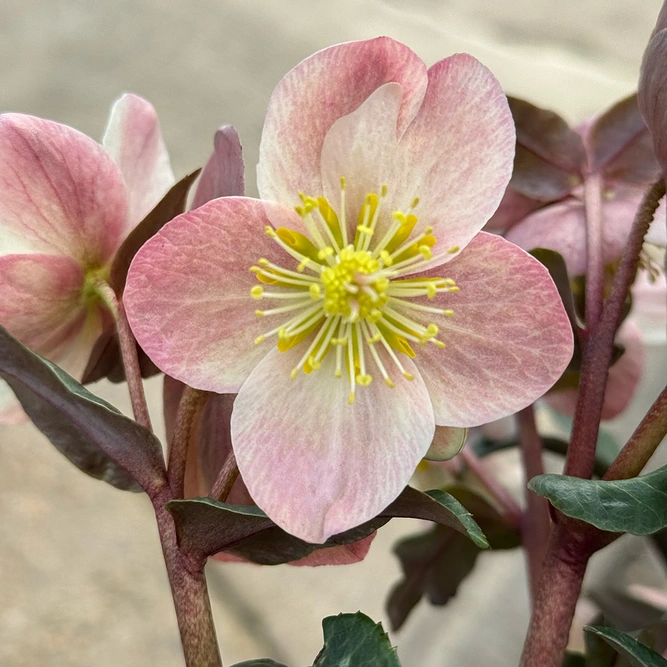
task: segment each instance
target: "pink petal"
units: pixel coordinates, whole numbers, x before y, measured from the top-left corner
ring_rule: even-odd
[[[376,531],[366,538],[350,544],[326,548],[318,550],[303,558],[289,563],[291,566],[305,566],[314,567],[328,565],[340,565],[353,564],[364,560],[376,535]]]
[[[448,346],[443,351],[429,344],[419,348],[415,360],[431,394],[437,425],[466,427],[481,425],[518,411],[540,397],[559,378],[572,356],[573,341],[571,328],[554,284],[543,266],[519,248],[499,237],[482,232],[469,245],[443,272],[460,286],[460,292],[435,299],[445,307],[455,310],[453,317],[439,322],[440,332],[438,336]]]
[[[625,354],[610,368],[601,419],[606,420],[613,419],[625,410],[634,396],[644,368],[644,352],[641,334],[636,325],[630,320],[626,320],[618,332],[617,341],[625,346]],[[545,401],[558,412],[571,417],[574,415],[578,394],[577,389],[568,389],[547,394]]]
[[[434,430],[432,407],[426,388],[410,360],[406,360],[406,369],[416,375],[414,381],[400,380],[392,390],[379,381],[358,389],[355,404],[348,405],[349,383],[334,376],[335,357],[329,353],[319,370],[308,376],[302,374],[292,381],[289,374],[304,350],[298,346],[281,354],[274,348],[251,373],[237,397],[232,416],[232,441],[240,471],[254,500],[284,530],[311,543],[321,543],[334,534],[342,532],[374,517],[400,494],[432,441]]]
[[[80,302],[83,283],[83,273],[81,267],[70,258],[50,255],[7,255],[0,258],[0,323],[26,346],[57,364],[76,379],[81,378],[95,342],[104,329],[111,325],[110,316],[104,314],[99,307],[84,308]],[[23,413],[9,388],[1,382],[0,391],[0,423],[17,423],[25,420]]]
[[[428,72],[429,83],[423,103],[416,117],[401,139],[394,167],[397,178],[396,191],[393,202],[404,209],[417,195],[420,200],[415,212],[422,226],[432,226],[438,243],[436,248],[443,251],[454,246],[464,247],[487,222],[499,205],[512,173],[515,144],[514,125],[507,101],[499,83],[487,68],[467,54],[457,54],[435,64]],[[453,255],[448,255],[439,262],[449,261]]]
[[[216,133],[214,139],[214,150],[201,174],[191,208],[197,208],[212,199],[225,196],[241,196],[245,195],[244,178],[244,167],[241,144],[236,130],[230,125],[224,125]]]
[[[506,239],[529,251],[540,246],[557,251],[564,257],[571,277],[585,274],[587,261],[586,244],[586,222],[583,204],[579,199],[571,198],[546,207],[530,215],[509,230]],[[619,197],[603,204],[603,260],[606,265],[617,261],[624,251],[628,236],[641,196],[636,197]]]
[[[0,235],[0,252],[43,252],[68,256],[87,266],[100,266],[108,261],[122,240],[126,228],[127,202],[123,179],[117,167],[100,145],[84,135],[64,125],[21,114],[5,114],[0,117],[0,217],[2,224]]]
[[[127,93],[113,104],[103,140],[103,146],[119,166],[127,186],[130,204],[129,223],[132,228],[146,216],[161,199],[175,182],[165,144],[162,136],[156,111],[148,101],[136,95]]]
[[[535,210],[543,206],[543,203],[525,196],[510,186],[506,191],[500,204],[496,211],[486,224],[485,230],[500,233],[505,232],[518,223]]]
[[[258,283],[250,268],[261,256],[282,264],[287,256],[263,231],[268,223],[265,209],[278,216],[283,215],[301,222],[295,213],[281,207],[246,198],[215,199],[201,207],[177,217],[146,243],[136,255],[129,270],[124,299],[129,320],[137,340],[149,356],[161,370],[190,386],[219,393],[237,392],[251,370],[268,351],[271,344],[254,345],[255,338],[272,327],[273,323],[254,315],[258,304],[250,296],[250,288]]]
[[[320,176],[320,157],[325,136],[335,121],[357,109],[378,87],[390,82],[400,83],[403,88],[403,101],[398,122],[398,133],[402,133],[413,118],[422,100],[427,82],[425,64],[408,47],[386,36],[369,40],[340,44],[320,51],[299,64],[282,79],[271,97],[263,131],[258,169],[258,186],[262,198],[294,205],[299,203],[298,192],[303,191],[312,196],[322,195],[322,184]]]

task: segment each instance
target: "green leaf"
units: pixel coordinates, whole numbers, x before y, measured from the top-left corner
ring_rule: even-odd
[[[639,478],[616,481],[590,480],[554,474],[541,475],[532,479],[528,486],[537,494],[547,498],[553,506],[567,516],[578,519],[593,525],[602,530],[617,533],[630,533],[636,535],[649,535],[667,527],[667,465]]]
[[[312,667],[400,667],[396,651],[391,645],[390,641],[381,624],[377,624],[360,612],[353,614],[341,614],[337,616],[328,617],[323,620],[324,646],[314,663]]]
[[[246,661],[232,665],[232,667],[288,667],[284,663],[280,663],[275,661],[271,659],[264,658],[262,659],[257,659]]]
[[[182,179],[172,187],[148,215],[134,228],[121,245],[116,253],[111,267],[110,282],[119,297],[124,289],[128,270],[133,258],[140,248],[168,222],[178,215],[184,212],[186,204],[188,191],[201,170],[198,169]]]
[[[161,445],[153,433],[122,414],[110,404],[97,397],[57,366],[35,354],[10,335],[4,328],[0,326],[0,376],[8,382],[28,416],[60,452],[85,473],[121,489],[137,491],[142,488],[150,494],[162,488],[166,481]]]
[[[393,631],[399,629],[422,597],[426,596],[433,605],[444,605],[455,595],[460,584],[472,570],[482,549],[459,533],[448,527],[437,526],[429,531],[405,538],[397,544],[394,550],[401,563],[404,578],[395,585],[387,601],[387,611]],[[475,491],[462,485],[453,485],[446,488],[474,517],[479,524],[493,549],[508,549],[518,547],[521,542],[518,532],[508,527],[496,509]]]
[[[448,526],[468,537],[481,548],[488,548],[488,543],[481,529],[463,506],[450,494],[437,490],[424,494],[411,487],[406,487],[399,497],[375,518],[353,529],[332,537],[321,545],[311,544],[290,535],[278,527],[258,508],[232,505],[206,498],[170,501],[166,506],[174,517],[179,543],[184,549],[201,558],[225,551],[262,564],[273,565],[300,559],[319,549],[353,543],[366,537],[394,517],[423,519]]]
[[[601,626],[586,626],[583,630],[603,638],[618,653],[629,661],[632,667],[667,667],[667,660],[648,647],[629,636],[619,631],[612,628]]]

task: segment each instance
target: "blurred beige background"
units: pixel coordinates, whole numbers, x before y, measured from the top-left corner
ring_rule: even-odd
[[[209,154],[213,132],[223,122],[236,125],[244,145],[249,192],[254,193],[254,167],[266,103],[274,85],[287,70],[313,51],[337,42],[388,34],[407,43],[429,64],[456,51],[468,51],[490,66],[510,93],[556,109],[574,122],[594,113],[633,90],[643,49],[661,4],[660,0],[429,0],[207,0],[79,1],[1,0],[0,5],[0,109],[29,113],[65,122],[99,139],[110,103],[127,89],[147,97],[157,107],[177,177],[201,165]],[[149,503],[142,497],[119,492],[76,471],[30,426],[0,429],[0,664],[4,667],[176,667],[182,664],[174,616]],[[211,564],[207,569],[225,665],[253,657],[270,656],[296,667],[310,665],[320,646],[322,616],[360,609],[377,620],[384,620],[383,601],[399,570],[389,551],[396,537],[419,526],[397,520],[381,531],[366,562],[346,568],[297,569]],[[420,605],[402,632],[392,637],[405,667],[474,667],[479,664],[516,666],[527,619],[527,600],[519,553],[486,554],[453,603],[443,610]],[[649,374],[636,400],[633,413],[615,427],[618,434],[628,434],[665,375],[663,348],[650,351]],[[599,558],[613,564],[620,579],[620,563],[650,558],[638,543]],[[99,385],[94,389],[127,411],[125,388]],[[159,382],[151,381],[152,407],[159,406]]]

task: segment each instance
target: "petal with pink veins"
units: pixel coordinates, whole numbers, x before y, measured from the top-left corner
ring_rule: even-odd
[[[258,169],[258,187],[262,198],[294,205],[299,203],[298,194],[301,190],[312,196],[322,195],[322,183],[320,173],[320,157],[325,136],[335,121],[357,109],[378,87],[390,82],[397,82],[403,87],[403,98],[398,121],[398,131],[400,136],[414,117],[421,103],[427,83],[426,67],[419,57],[406,46],[388,37],[380,37],[374,39],[340,44],[323,50],[304,60],[284,77],[274,91],[269,103],[262,136]]]
[[[617,342],[624,345],[625,351],[618,361],[610,368],[606,387],[601,419],[606,420],[612,419],[623,412],[627,408],[635,393],[644,368],[644,351],[641,333],[637,326],[630,320],[626,320],[621,327],[617,335]],[[553,408],[559,412],[570,417],[574,416],[578,393],[577,389],[566,389],[551,393],[545,397],[545,401]]]
[[[214,139],[214,150],[203,170],[200,177],[191,208],[195,209],[212,199],[225,196],[241,196],[245,195],[244,176],[244,165],[240,140],[238,134],[232,125],[224,125],[216,133]]]
[[[569,363],[573,349],[572,331],[556,288],[545,268],[523,250],[499,237],[481,232],[443,272],[460,286],[460,292],[437,297],[429,303],[453,309],[454,316],[437,322],[440,329],[438,336],[447,346],[444,350],[428,344],[418,348],[415,360],[431,396],[437,425],[467,427],[484,424],[520,410],[538,398],[554,384]]]
[[[255,346],[254,339],[272,327],[268,317],[258,317],[254,314],[259,303],[251,298],[249,290],[258,283],[255,274],[248,270],[262,257],[281,265],[287,254],[263,232],[268,223],[267,211],[273,216],[295,221],[292,227],[301,223],[296,213],[278,205],[247,198],[232,197],[212,200],[203,206],[175,218],[145,244],[136,255],[129,270],[124,300],[130,324],[139,343],[156,365],[167,374],[193,387],[220,393],[236,393],[252,369],[268,351],[271,341]]]
[[[310,543],[323,543],[327,538],[373,518],[400,494],[432,441],[434,430],[433,411],[426,387],[411,361],[405,360],[406,370],[416,376],[412,382],[402,379],[391,389],[378,380],[358,389],[354,405],[348,404],[349,385],[346,379],[334,377],[335,355],[327,354],[320,369],[309,375],[301,374],[291,381],[289,374],[304,351],[298,346],[284,353],[274,350],[253,370],[237,396],[231,422],[232,440],[240,472],[254,500],[284,530]]]
[[[465,247],[498,208],[512,173],[515,144],[515,129],[508,103],[498,81],[488,69],[468,54],[456,54],[437,63],[428,70],[428,88],[419,112],[400,140],[393,167],[396,192],[391,193],[393,207],[404,210],[417,195],[420,201],[414,213],[420,218],[417,230],[430,225],[439,244],[433,250],[435,255],[454,246]],[[451,260],[452,255],[444,255],[439,263]]]
[[[19,114],[0,115],[0,217],[2,224],[0,235],[0,253],[33,252],[65,255],[88,267],[100,266],[108,261],[124,238],[128,208],[124,182],[118,167],[100,145],[72,128],[50,121]]]
[[[113,105],[103,139],[103,145],[119,167],[123,175],[128,190],[130,209],[128,221],[131,229],[140,222],[157,204],[175,182],[166,147],[162,136],[156,111],[150,103],[137,95],[126,93]]]

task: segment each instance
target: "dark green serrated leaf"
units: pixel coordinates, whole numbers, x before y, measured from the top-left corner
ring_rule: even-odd
[[[124,289],[128,270],[133,258],[140,248],[168,222],[178,215],[184,212],[189,189],[202,169],[198,169],[177,182],[147,216],[134,228],[121,245],[116,253],[111,267],[110,282],[116,293],[121,296]]]
[[[358,611],[354,614],[343,614],[333,617],[328,617],[323,620],[324,646],[314,663],[312,667],[400,667],[397,655],[380,623],[375,623],[367,616]]]
[[[405,538],[397,544],[394,550],[401,563],[404,578],[394,586],[387,601],[387,611],[393,631],[399,629],[404,623],[412,610],[424,595],[435,605],[444,605],[455,595],[460,584],[471,572],[482,549],[459,533],[448,527],[437,526],[427,532]],[[458,484],[447,487],[447,491],[454,497],[470,512],[484,532],[492,549],[510,549],[520,545],[521,539],[517,531],[508,527],[497,510],[473,489]]]
[[[167,505],[175,520],[179,542],[183,548],[201,558],[225,551],[258,563],[272,565],[298,560],[319,549],[353,543],[366,537],[395,517],[424,519],[448,526],[468,537],[481,548],[489,547],[481,529],[463,506],[451,495],[439,490],[422,493],[411,487],[406,487],[399,497],[375,518],[353,529],[332,537],[321,545],[311,544],[290,535],[278,527],[258,508],[225,504],[208,498],[199,498],[171,501]]]
[[[667,465],[653,472],[637,478],[617,481],[589,480],[560,475],[541,475],[532,479],[528,486],[539,495],[547,498],[554,507],[566,515],[593,525],[602,530],[617,533],[628,533],[636,535],[649,535],[667,527]]]
[[[648,647],[629,636],[619,631],[612,628],[601,626],[586,626],[584,630],[600,637],[606,641],[617,653],[626,658],[633,667],[667,667],[667,660]]]
[[[94,395],[60,368],[31,351],[10,335],[4,328],[0,326],[0,376],[8,382],[28,416],[60,452],[85,473],[121,489],[137,491],[142,488],[151,494],[166,484],[166,480],[161,445],[153,433],[122,414],[110,404]]]
[[[253,660],[246,661],[232,665],[232,667],[287,667],[284,663],[280,663],[275,661],[271,659],[255,659]]]

